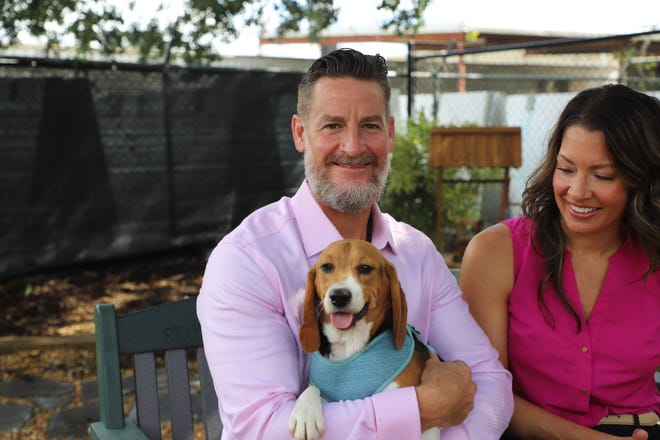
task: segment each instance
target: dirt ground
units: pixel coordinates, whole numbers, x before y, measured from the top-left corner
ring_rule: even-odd
[[[200,287],[208,249],[196,248],[186,248],[128,259],[82,265],[46,271],[42,273],[0,281],[0,336],[53,336],[90,335],[94,334],[93,317],[94,306],[99,303],[110,302],[116,304],[119,314],[161,303],[180,299],[197,294]],[[42,350],[30,349],[8,354],[0,354],[0,379],[9,381],[26,377],[43,377],[60,381],[93,381],[96,377],[95,351],[91,346],[86,348],[58,348]],[[43,434],[51,412],[43,411],[36,413],[28,424],[18,433],[0,434],[0,438],[44,438]]]

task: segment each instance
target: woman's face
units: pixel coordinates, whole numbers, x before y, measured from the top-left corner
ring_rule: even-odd
[[[628,200],[628,191],[616,170],[608,153],[603,131],[590,131],[579,125],[566,127],[557,158],[557,165],[554,173],[553,184],[555,199],[561,215],[562,226],[567,234],[596,234],[604,236],[618,235]]]

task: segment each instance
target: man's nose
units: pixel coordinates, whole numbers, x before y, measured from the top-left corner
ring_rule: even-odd
[[[347,126],[345,132],[344,131],[345,136],[342,140],[341,150],[346,153],[350,155],[356,155],[360,154],[365,150],[364,141],[361,135],[360,131],[358,127]]]

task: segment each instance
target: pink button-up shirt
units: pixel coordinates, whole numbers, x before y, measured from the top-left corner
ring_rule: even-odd
[[[301,321],[301,310],[307,273],[322,251],[329,243],[342,238],[312,197],[307,184],[303,183],[297,194],[264,207],[246,218],[235,230],[223,238],[209,258],[197,306],[207,356],[219,400],[221,417],[224,425],[223,439],[289,439],[288,420],[297,396],[308,386],[309,356],[301,350],[297,337]],[[497,353],[470,314],[453,277],[431,241],[422,233],[382,213],[374,206],[372,243],[395,265],[408,302],[408,321],[420,331],[423,340],[432,345],[444,360],[462,359],[471,367],[478,390],[473,411],[462,425],[443,429],[442,440],[463,439],[497,439],[507,426],[513,409],[510,373],[499,363]],[[323,404],[326,427],[324,439],[412,439],[421,437],[420,417],[414,387],[383,391],[365,399]]]
[[[571,260],[571,253],[566,250],[562,280],[567,299],[582,318],[579,333],[576,319],[559,300],[553,290],[545,292],[544,299],[551,313],[554,327],[546,322],[537,300],[537,285],[543,274],[544,260],[533,250],[530,232],[531,222],[521,217],[504,222],[511,232],[514,254],[515,283],[509,298],[509,362],[513,376],[515,393],[553,413],[584,426],[595,426],[602,417],[611,414],[638,414],[653,411],[660,414],[660,393],[655,386],[654,373],[660,364],[660,272],[656,272],[644,281],[643,276],[649,264],[649,259],[634,241],[628,239],[610,259],[607,276],[588,319],[584,320]]]

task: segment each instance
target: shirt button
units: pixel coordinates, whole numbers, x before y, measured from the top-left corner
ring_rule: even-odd
[[[588,393],[588,389],[584,388],[583,388],[579,391],[583,394],[587,394]]]
[[[584,353],[588,352],[589,349],[587,348],[589,347],[583,346],[581,350],[582,350],[583,354]]]

